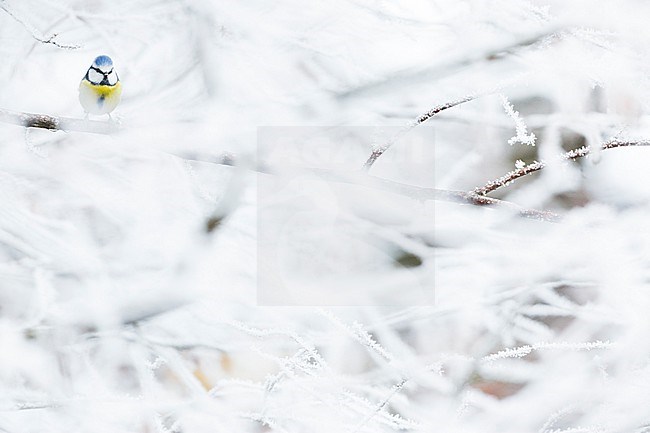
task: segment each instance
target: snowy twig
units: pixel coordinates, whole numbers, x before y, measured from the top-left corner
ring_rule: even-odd
[[[513,181],[519,178],[543,169],[546,165],[546,162],[542,161],[535,161],[533,163],[517,168],[494,180],[488,182],[482,187],[473,189],[473,192],[479,196],[484,196],[497,189],[508,184]]]
[[[515,180],[543,169],[548,164],[544,161],[536,161],[531,164],[513,170],[498,178],[487,183],[482,187],[475,188],[471,193],[476,195],[482,197],[496,190],[509,184]],[[637,141],[622,141],[614,139],[604,143],[601,147],[602,150],[606,150],[620,147],[643,146],[650,146],[650,141],[645,140]],[[559,157],[563,160],[575,160],[575,159],[588,156],[594,150],[589,146],[585,146],[566,152]]]
[[[374,420],[376,424],[382,424],[391,428],[392,431],[413,431],[422,426],[418,422],[404,417],[398,413],[390,413],[385,407],[390,401],[404,387],[398,384],[391,388],[389,396],[378,404],[371,401],[364,397],[360,396],[348,391],[344,393],[345,400],[344,401],[346,406],[351,409],[357,414],[369,413],[365,419],[358,425],[346,431],[352,433],[356,433],[362,431],[369,431],[363,427],[369,422]]]
[[[514,121],[516,130],[516,135],[509,139],[508,142],[511,145],[518,143],[533,146],[535,146],[536,137],[534,133],[528,133],[528,128],[521,117],[519,112],[514,109],[514,107],[504,95],[501,95],[501,101],[507,115]]]
[[[512,348],[507,348],[495,353],[483,357],[481,361],[486,362],[492,362],[500,359],[511,358],[521,358],[526,356],[535,351],[543,349],[563,349],[581,351],[588,351],[596,349],[607,349],[613,347],[613,342],[596,340],[591,342],[581,342],[577,343],[565,342],[543,342]]]
[[[402,390],[409,379],[402,379],[397,384],[393,386],[388,396],[381,401],[373,411],[364,418],[354,430],[353,433],[361,431],[364,426],[370,421],[385,408],[393,397]]]
[[[72,50],[80,48],[80,45],[72,44],[61,44],[54,39],[59,35],[56,33],[52,33],[49,37],[44,35],[40,32],[28,21],[21,17],[6,4],[5,0],[0,0],[0,8],[22,25],[31,35],[38,42],[45,44],[50,44],[62,49]]]
[[[290,338],[302,348],[305,352],[309,354],[310,358],[323,368],[329,370],[327,363],[323,357],[319,353],[313,344],[294,332],[289,330],[285,330],[270,328],[256,328],[241,322],[232,320],[227,322],[231,326],[256,338],[261,338],[271,336],[282,336]]]
[[[425,122],[437,114],[448,109],[476,99],[479,95],[469,95],[460,99],[442,104],[434,107],[425,113],[419,116],[412,122],[406,126],[397,134],[381,146],[374,149],[364,165],[365,170],[369,170],[377,159],[399,139],[420,124]]]
[[[369,332],[365,330],[362,324],[356,321],[351,324],[346,323],[341,319],[330,311],[323,309],[319,309],[318,312],[338,327],[344,331],[351,337],[367,349],[372,354],[378,355],[378,357],[390,363],[394,361],[395,357],[380,345]]]
[[[13,124],[28,128],[39,128],[51,130],[71,131],[101,134],[110,134],[118,131],[119,127],[118,123],[110,121],[101,121],[64,117],[60,117],[43,114],[38,114],[10,111],[11,110],[0,109],[0,122]]]

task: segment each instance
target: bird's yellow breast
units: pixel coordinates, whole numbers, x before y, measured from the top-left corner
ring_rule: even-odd
[[[107,114],[114,110],[120,101],[122,89],[121,84],[119,81],[113,86],[105,85],[96,85],[85,79],[81,81],[79,88],[79,99],[85,111],[92,114]]]

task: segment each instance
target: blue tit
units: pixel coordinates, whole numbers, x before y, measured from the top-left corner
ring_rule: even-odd
[[[114,69],[112,59],[104,54],[96,58],[81,81],[79,87],[79,100],[87,115],[90,114],[109,114],[113,111],[120,102],[122,89],[120,81],[118,76]]]

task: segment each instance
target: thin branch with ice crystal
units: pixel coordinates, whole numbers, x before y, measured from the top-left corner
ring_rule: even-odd
[[[546,161],[536,161],[530,164],[522,166],[518,163],[518,168],[509,172],[498,178],[488,182],[484,186],[475,188],[471,193],[475,194],[482,197],[498,189],[508,185],[514,181],[522,177],[541,170],[547,166]],[[601,150],[607,150],[622,147],[645,146],[650,146],[650,141],[646,140],[632,141],[624,141],[616,139],[612,139],[601,146]],[[582,147],[566,152],[558,157],[563,160],[574,160],[578,158],[586,157],[595,151],[591,146],[582,146]]]

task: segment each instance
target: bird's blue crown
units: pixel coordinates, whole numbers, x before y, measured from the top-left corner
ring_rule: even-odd
[[[113,62],[112,62],[111,58],[105,55],[100,55],[102,56],[98,56],[94,61],[94,64],[99,67],[106,66],[112,66]]]

